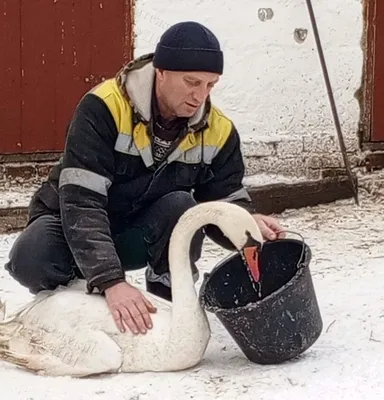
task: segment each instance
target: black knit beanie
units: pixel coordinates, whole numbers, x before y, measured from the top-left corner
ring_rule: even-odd
[[[176,71],[203,71],[223,74],[223,56],[218,39],[208,28],[196,22],[187,21],[178,23],[170,27],[162,35],[154,53],[153,64],[155,68]]]

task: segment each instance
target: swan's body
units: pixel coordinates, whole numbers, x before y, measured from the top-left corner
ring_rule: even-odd
[[[0,359],[46,375],[68,375],[77,377],[104,373],[155,371],[172,371],[186,369],[199,363],[203,357],[210,338],[210,328],[205,312],[200,306],[194,285],[189,258],[189,245],[196,230],[207,224],[216,224],[240,251],[248,241],[247,230],[255,240],[262,241],[259,229],[252,216],[245,210],[235,205],[222,202],[212,202],[198,205],[186,212],[180,219],[173,232],[170,245],[170,266],[173,304],[144,291],[144,295],[157,307],[157,312],[151,315],[153,326],[145,335],[135,335],[128,331],[122,334],[117,328],[104,298],[96,294],[90,295],[85,293],[82,281],[51,292],[42,292],[31,302],[23,307],[11,316],[5,318],[5,305],[0,306],[0,321],[3,313],[4,320],[0,322]]]

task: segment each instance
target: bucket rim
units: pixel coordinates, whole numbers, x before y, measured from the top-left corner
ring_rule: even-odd
[[[250,302],[243,306],[236,307],[236,311],[249,311],[254,309],[274,296],[278,295],[293,285],[304,273],[306,269],[309,269],[309,262],[305,265],[304,261],[310,261],[312,257],[312,253],[310,247],[305,241],[289,238],[285,238],[283,239],[269,240],[264,243],[270,243],[287,241],[301,244],[304,247],[302,259],[297,263],[297,273],[286,283],[281,287],[267,296],[256,302]],[[212,275],[221,268],[224,262],[239,256],[239,251],[234,251],[226,257],[209,272],[204,273],[202,283],[199,292],[199,297],[200,305],[209,312],[216,313],[219,311],[228,312],[234,308],[224,308],[217,306],[207,305],[205,298],[205,290],[209,280]]]

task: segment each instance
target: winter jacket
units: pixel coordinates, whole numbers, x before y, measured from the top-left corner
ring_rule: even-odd
[[[30,222],[42,214],[49,213],[60,214],[64,233],[77,265],[87,281],[89,292],[109,282],[124,278],[124,272],[116,252],[112,238],[113,233],[118,231],[131,216],[162,196],[177,190],[191,192],[198,202],[214,200],[236,201],[245,205],[250,202],[250,197],[242,184],[244,165],[240,148],[239,134],[231,121],[209,102],[189,120],[188,127],[182,134],[175,148],[163,163],[156,166],[152,158],[150,129],[151,123],[151,99],[154,71],[151,61],[152,54],[131,62],[112,79],[106,80],[84,95],[77,107],[67,133],[66,145],[62,159],[52,170],[48,179],[33,197],[30,207]]]

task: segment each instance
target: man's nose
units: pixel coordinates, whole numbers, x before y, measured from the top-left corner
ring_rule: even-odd
[[[196,102],[201,103],[205,100],[209,93],[209,92],[208,88],[205,88],[202,86],[198,88],[193,92],[193,97]]]

